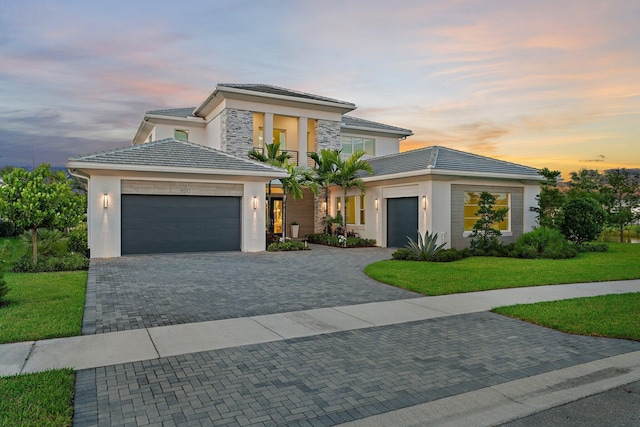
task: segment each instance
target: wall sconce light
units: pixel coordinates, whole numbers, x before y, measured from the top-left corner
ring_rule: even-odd
[[[340,211],[341,211],[341,203],[339,200],[337,203],[337,210]]]
[[[422,198],[422,207],[425,211],[427,208],[427,198],[428,197],[424,196]]]
[[[326,201],[322,201],[322,210],[326,211],[327,207],[327,203]]]
[[[379,202],[378,198],[375,198],[374,202],[375,208],[375,210],[378,210],[379,208]]]
[[[105,209],[108,208],[108,202],[109,200],[108,195],[106,192],[103,196],[103,206]]]
[[[255,211],[258,207],[258,199],[255,195],[252,200],[252,206]]]

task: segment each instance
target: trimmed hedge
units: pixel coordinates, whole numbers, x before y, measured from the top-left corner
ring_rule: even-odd
[[[29,273],[44,272],[70,271],[85,270],[89,269],[89,259],[83,255],[78,253],[71,253],[58,257],[39,256],[37,264],[34,264],[32,256],[26,255],[22,257],[15,263],[12,272],[25,272]]]
[[[324,233],[317,234],[310,234],[306,235],[308,242],[312,243],[338,247],[346,247],[350,248],[357,247],[375,247],[377,243],[375,239],[368,239],[357,237],[345,237],[341,235],[336,236]]]
[[[426,259],[418,259],[410,249],[406,248],[399,248],[392,254],[392,258],[396,260],[418,261],[437,262],[451,262],[460,260],[471,256],[471,251],[468,249],[458,250],[454,248],[440,250],[431,255]]]
[[[310,250],[303,241],[293,240],[288,240],[288,239],[284,241],[272,243],[267,247],[267,251],[289,251]]]

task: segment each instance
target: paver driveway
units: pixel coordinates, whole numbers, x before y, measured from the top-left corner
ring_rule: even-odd
[[[100,333],[267,314],[416,297],[420,295],[376,282],[363,274],[362,269],[371,262],[391,257],[392,249],[369,248],[339,249],[314,245],[312,250],[303,252],[257,253],[201,253],[139,256],[94,260],[90,271],[83,334]]]

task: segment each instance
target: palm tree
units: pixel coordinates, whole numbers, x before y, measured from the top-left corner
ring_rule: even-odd
[[[284,151],[280,151],[280,142],[273,142],[275,143],[265,145],[266,151],[266,155],[261,151],[259,151],[254,148],[249,151],[248,155],[250,159],[278,167],[285,168],[291,156],[290,154]],[[269,215],[270,209],[272,204],[271,195],[272,181],[268,181],[268,190],[267,194],[268,198],[267,207],[267,215]],[[268,230],[271,234],[273,231],[273,224],[269,221]]]
[[[319,154],[315,152],[309,153],[309,157],[315,162],[314,172],[315,170],[315,180],[319,187],[324,190],[325,206],[325,217],[328,216],[328,203],[329,193],[328,188],[332,181],[332,177],[336,170],[336,164],[341,155],[339,150],[322,149]]]
[[[295,199],[303,199],[303,188],[310,188],[314,195],[317,195],[318,191],[318,185],[314,178],[313,170],[312,170],[306,166],[297,166],[292,164],[286,163],[285,167],[289,173],[289,177],[280,179],[283,191],[283,224],[286,224],[286,205],[287,195],[290,194]],[[283,229],[283,238],[286,234],[286,225]]]
[[[344,160],[340,155],[335,163],[336,170],[332,175],[331,182],[344,190],[344,195],[341,212],[345,227],[342,228],[346,236],[346,202],[348,190],[354,187],[360,188],[361,194],[365,194],[366,189],[364,181],[358,177],[360,172],[366,172],[372,175],[373,171],[372,168],[366,160],[360,158],[365,155],[365,151],[356,151]]]

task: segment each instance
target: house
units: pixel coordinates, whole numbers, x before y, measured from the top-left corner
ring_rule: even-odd
[[[349,114],[357,108],[354,103],[273,86],[254,84],[220,84],[196,107],[147,111],[128,147],[71,158],[67,165],[72,174],[88,180],[88,209],[89,243],[92,257],[114,257],[130,254],[194,251],[262,251],[265,247],[265,226],[268,222],[277,234],[285,232],[287,222],[297,220],[302,234],[321,231],[323,216],[337,214],[342,202],[346,203],[347,228],[365,237],[375,238],[381,246],[404,246],[407,235],[426,230],[436,231],[450,246],[461,247],[468,245],[469,224],[473,223],[473,204],[479,192],[487,190],[499,195],[499,204],[509,207],[509,217],[501,226],[505,240],[512,240],[533,227],[535,219],[528,207],[535,205],[539,178],[536,169],[440,147],[432,147],[400,153],[400,141],[412,135],[410,130],[357,118]],[[366,196],[351,191],[345,200],[341,189],[331,188],[329,204],[307,190],[302,200],[290,200],[284,205],[278,179],[288,176],[285,170],[250,160],[247,153],[276,141],[291,155],[291,163],[313,166],[306,153],[340,148],[345,156],[356,150],[364,150],[374,172],[372,176],[362,176],[367,186]],[[266,204],[266,185],[272,182],[272,204]]]

